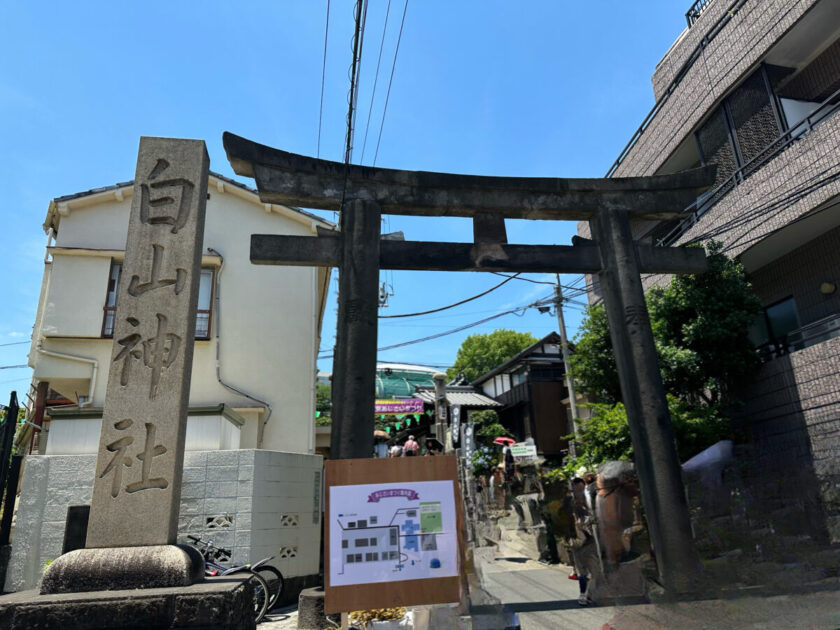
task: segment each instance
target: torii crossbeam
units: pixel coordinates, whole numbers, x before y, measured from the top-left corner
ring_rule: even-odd
[[[633,444],[642,495],[663,584],[672,593],[688,591],[699,569],[671,424],[639,273],[699,273],[707,269],[703,249],[651,247],[633,243],[630,221],[677,218],[714,180],[714,167],[661,176],[599,179],[487,177],[373,168],[315,159],[278,150],[225,132],[223,139],[227,156],[237,174],[255,178],[261,201],[340,211],[340,234],[321,231],[317,237],[252,235],[251,260],[253,264],[337,266],[339,270],[339,313],[333,372],[333,422],[331,455],[338,458],[369,457],[373,432],[379,269],[583,273],[599,275]],[[383,240],[380,235],[380,214],[473,217],[474,243],[445,243]],[[504,218],[589,220],[594,240],[576,238],[572,246],[507,244]]]

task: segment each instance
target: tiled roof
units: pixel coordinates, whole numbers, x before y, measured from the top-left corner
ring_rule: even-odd
[[[455,389],[447,388],[446,393],[447,400],[451,406],[459,405],[465,407],[502,407],[501,403],[471,388],[459,388]],[[424,402],[432,404],[435,402],[434,388],[418,388],[413,397],[422,399]]]

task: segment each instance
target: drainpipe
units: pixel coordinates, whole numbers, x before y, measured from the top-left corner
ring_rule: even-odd
[[[240,395],[250,400],[259,403],[267,409],[265,418],[258,429],[257,442],[257,448],[262,448],[263,439],[265,428],[270,418],[272,412],[272,408],[268,402],[255,397],[223,381],[221,377],[220,342],[221,316],[220,305],[220,279],[224,264],[224,258],[221,253],[214,249],[208,247],[206,251],[219,257],[221,261],[217,275],[214,290],[214,298],[216,313],[216,330],[215,334],[216,356],[216,374],[218,383],[230,391]]]
[[[91,377],[88,400],[86,402],[77,404],[79,408],[89,406],[92,402],[96,384],[98,369],[98,361],[91,358],[48,350],[44,349],[40,339],[36,346],[36,352],[49,356],[90,364],[91,366]]]

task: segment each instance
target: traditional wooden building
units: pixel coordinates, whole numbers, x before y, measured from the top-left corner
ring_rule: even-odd
[[[564,438],[573,431],[568,403],[568,392],[565,382],[565,372],[561,351],[561,340],[559,334],[553,332],[504,363],[476,379],[472,384],[503,405],[498,410],[501,422],[520,442],[530,437],[534,439],[538,453],[546,457],[556,458],[564,454],[568,448],[568,441]]]

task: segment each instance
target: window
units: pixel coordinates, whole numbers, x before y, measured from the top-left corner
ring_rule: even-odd
[[[378,543],[377,538],[370,538],[369,540],[369,544],[371,547],[376,546],[377,546]]]
[[[353,563],[355,558],[354,554],[348,554],[346,557],[346,563]]]
[[[698,150],[704,164],[714,164],[718,166],[714,188],[721,184],[738,169],[750,164],[749,168],[741,175],[746,176],[761,162],[760,156],[764,153],[766,147],[782,133],[782,126],[778,103],[772,89],[770,76],[766,66],[762,66],[730,93],[696,133]]]
[[[771,343],[778,347],[777,352],[786,353],[786,336],[801,327],[794,298],[789,297],[763,309],[750,331],[750,339],[757,346],[764,346]]]
[[[340,542],[342,542],[342,548],[348,548],[348,540],[344,539]]]
[[[214,285],[214,269],[202,269],[200,276],[196,320],[195,339],[205,340],[210,339],[212,300]],[[106,299],[104,308],[102,332],[102,337],[113,337],[115,312],[117,303],[117,296],[122,270],[122,262],[113,261],[109,275]]]
[[[366,553],[365,556],[365,560],[368,562],[374,561],[378,561],[378,553],[376,552],[372,552],[370,553]]]
[[[367,547],[368,545],[368,539],[366,538],[359,538],[355,540],[355,547]]]
[[[119,286],[119,281],[121,273],[122,263],[112,261],[108,282],[106,301],[104,310],[102,337],[109,337],[113,336],[114,320],[115,315],[117,291]]]

